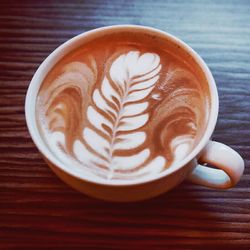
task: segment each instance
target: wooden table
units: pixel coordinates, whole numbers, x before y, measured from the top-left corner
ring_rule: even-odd
[[[250,249],[250,88],[250,1],[185,1],[159,1],[155,0],[127,1],[18,1],[8,0],[0,3],[0,249],[116,249]],[[228,144],[245,158],[246,168],[243,178],[235,188],[227,191],[217,191],[194,185],[185,182],[174,190],[157,198],[139,203],[123,204],[108,203],[90,198],[73,190],[58,179],[46,165],[32,142],[26,127],[24,113],[25,94],[32,76],[39,65],[55,48],[68,39],[82,32],[101,26],[126,23],[152,26],[174,34],[189,44],[202,56],[209,66],[217,82],[220,98],[220,113],[214,136],[215,140]]]

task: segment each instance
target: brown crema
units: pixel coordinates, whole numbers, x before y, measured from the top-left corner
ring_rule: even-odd
[[[165,38],[136,32],[117,32],[112,34],[99,37],[88,41],[59,60],[45,78],[39,91],[36,109],[38,127],[43,138],[52,152],[62,161],[66,158],[78,167],[86,168],[93,174],[102,178],[117,179],[131,179],[162,171],[183,158],[197,145],[206,128],[210,110],[210,97],[208,85],[201,68],[187,52]]]

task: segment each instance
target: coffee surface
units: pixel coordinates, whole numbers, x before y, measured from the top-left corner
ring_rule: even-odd
[[[119,32],[90,40],[61,59],[52,69],[44,80],[38,94],[36,107],[37,121],[41,136],[53,154],[61,161],[83,174],[87,174],[97,178],[129,180],[159,173],[186,157],[199,141],[206,128],[210,106],[208,86],[198,65],[181,49],[171,47],[170,43],[159,37],[132,33],[119,33]]]

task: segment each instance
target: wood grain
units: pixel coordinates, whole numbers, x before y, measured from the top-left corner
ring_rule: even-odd
[[[129,1],[10,1],[0,1],[0,249],[139,249],[250,249],[250,241],[250,92],[250,6],[249,1],[182,1],[147,0]],[[228,144],[240,153],[245,158],[246,168],[242,181],[233,189],[226,191],[217,191],[185,183],[168,193],[154,199],[143,202],[128,204],[115,204],[92,199],[74,191],[59,180],[46,165],[31,140],[26,127],[24,113],[25,94],[32,76],[39,65],[55,48],[68,39],[80,33],[100,26],[126,23],[152,26],[169,32],[181,38],[195,49],[204,59],[211,69],[218,86],[220,98],[220,113],[214,136],[215,140]]]

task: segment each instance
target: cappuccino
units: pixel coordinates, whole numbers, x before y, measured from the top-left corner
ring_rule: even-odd
[[[58,61],[44,79],[39,92],[36,103],[36,117],[40,134],[50,150],[59,160],[83,173],[102,179],[127,180],[141,178],[159,173],[172,166],[186,157],[198,143],[206,129],[210,106],[210,99],[208,85],[201,68],[183,49],[169,41],[164,37],[151,35],[141,32],[117,32],[89,39]]]

